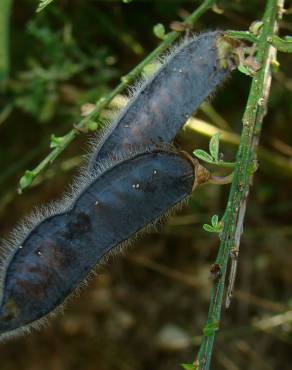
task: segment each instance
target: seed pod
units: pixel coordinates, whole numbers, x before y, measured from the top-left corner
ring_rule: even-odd
[[[120,114],[104,131],[94,144],[90,167],[94,169],[98,161],[111,154],[126,150],[136,144],[171,143],[177,132],[191,115],[210,94],[214,93],[216,87],[225,80],[234,66],[231,41],[221,30],[202,34],[186,40],[183,44],[170,53],[162,65],[153,77],[139,85],[130,101]]]
[[[83,183],[76,186],[79,192],[69,198],[70,206],[55,207],[50,211],[32,220],[33,225],[19,235],[14,236],[14,241],[10,246],[8,255],[3,259],[1,272],[0,321],[0,332],[2,338],[20,333],[40,324],[50,315],[85,281],[92,270],[102,262],[112,251],[116,251],[146,227],[152,225],[170,210],[188,198],[196,181],[196,172],[198,165],[186,156],[168,147],[154,147],[126,156],[107,168],[101,168],[98,173],[85,175]]]

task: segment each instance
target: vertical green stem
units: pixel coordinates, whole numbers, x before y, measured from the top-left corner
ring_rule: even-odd
[[[206,328],[199,351],[197,364],[200,370],[209,370],[216,332],[220,321],[226,277],[226,271],[230,253],[235,247],[239,247],[239,239],[236,235],[243,222],[247,196],[253,175],[253,162],[256,158],[256,152],[258,140],[262,125],[262,121],[266,112],[268,98],[271,79],[270,66],[274,53],[274,49],[268,42],[277,30],[278,21],[281,16],[283,7],[283,0],[267,0],[265,12],[263,18],[263,26],[261,34],[257,44],[258,48],[257,58],[261,68],[253,79],[245,112],[243,118],[243,126],[234,174],[227,205],[223,218],[224,227],[221,236],[221,240],[216,262],[220,267],[220,276],[214,284],[212,292],[208,316],[205,328]]]
[[[4,89],[9,72],[9,37],[10,15],[12,3],[12,0],[1,0],[0,3],[0,89]]]

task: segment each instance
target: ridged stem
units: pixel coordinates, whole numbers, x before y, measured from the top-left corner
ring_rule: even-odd
[[[247,198],[254,171],[254,162],[257,157],[256,151],[258,144],[259,135],[261,131],[263,119],[266,113],[271,80],[271,63],[275,55],[275,49],[270,45],[269,41],[277,31],[278,25],[278,21],[282,14],[283,6],[283,0],[267,0],[266,7],[263,18],[263,27],[257,43],[257,59],[261,66],[260,70],[256,74],[253,78],[246,108],[243,118],[243,125],[237,157],[237,161],[226,209],[222,220],[224,225],[220,238],[221,240],[219,249],[215,263],[220,271],[212,289],[211,299],[208,316],[203,332],[204,333],[197,360],[194,367],[200,370],[209,370],[210,366],[216,332],[219,328],[225,288],[227,267],[230,255],[236,250],[237,255],[240,242]]]

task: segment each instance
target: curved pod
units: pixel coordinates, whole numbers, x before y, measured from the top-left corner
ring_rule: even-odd
[[[28,230],[25,236],[13,245],[2,266],[0,320],[0,333],[4,336],[16,334],[43,321],[44,317],[55,311],[88,276],[91,270],[106,256],[123,243],[128,241],[141,230],[157,221],[170,209],[178,205],[190,195],[196,178],[196,165],[182,154],[171,149],[155,148],[126,157],[102,172],[87,179],[69,208],[64,210],[56,210],[50,215],[36,222],[35,226]]]
[[[106,128],[104,132],[93,145],[93,152],[89,168],[94,168],[99,161],[111,154],[126,150],[137,144],[171,143],[179,130],[186,121],[208,96],[213,93],[216,89],[227,77],[234,66],[233,61],[230,42],[222,30],[200,34],[202,35],[188,39],[169,56],[152,78],[144,82],[137,90],[130,101],[117,118]]]

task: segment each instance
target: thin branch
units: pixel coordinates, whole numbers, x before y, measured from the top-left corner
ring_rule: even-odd
[[[179,36],[180,32],[173,31],[165,35],[165,36],[160,45],[155,49],[128,74],[121,78],[121,83],[108,94],[97,102],[96,107],[91,114],[82,119],[78,124],[74,125],[74,129],[68,132],[61,140],[59,145],[55,148],[31,171],[26,171],[25,175],[21,178],[19,191],[20,192],[31,185],[36,176],[37,176],[51,163],[58,157],[75,138],[79,133],[81,131],[87,128],[88,123],[91,121],[98,121],[102,110],[107,107],[114,97],[121,93],[124,89],[140,75],[146,65],[147,65],[170,46]],[[214,5],[215,0],[204,0],[200,6],[189,16],[185,20],[183,23],[189,25],[194,25],[199,18]]]
[[[240,246],[241,236],[243,232],[243,226],[246,210],[247,200],[248,199],[244,198],[240,206],[237,223],[234,240],[234,247],[230,252],[231,263],[229,281],[228,287],[226,295],[226,303],[224,307],[229,308],[233,294],[236,277],[238,262],[239,250]]]
[[[235,38],[246,41],[253,43],[257,43],[258,41],[257,37],[253,35],[253,34],[248,31],[242,31],[228,30],[227,33],[229,36]]]
[[[221,236],[221,241],[216,261],[220,271],[218,279],[214,282],[208,316],[201,345],[199,350],[198,357],[196,364],[200,370],[208,370],[210,366],[216,332],[219,327],[225,286],[227,266],[230,254],[235,245],[236,236],[238,247],[240,242],[240,236],[235,234],[237,230],[242,227],[244,217],[239,217],[242,212],[241,210],[245,205],[253,175],[253,165],[256,158],[256,151],[259,135],[261,131],[262,121],[266,112],[271,79],[270,67],[274,53],[274,48],[269,44],[268,39],[272,37],[277,30],[278,25],[278,21],[281,16],[283,8],[283,0],[267,0],[266,9],[263,18],[263,28],[257,44],[258,50],[257,57],[258,61],[262,67],[257,73],[253,79],[247,104],[243,119],[243,126],[239,149],[237,155],[237,161],[226,210],[223,217],[223,222],[224,226]]]
[[[38,13],[44,10],[53,0],[39,0],[39,2],[36,12]]]
[[[271,42],[274,47],[279,51],[287,53],[292,53],[292,38],[291,36],[286,39],[283,39],[279,37],[276,35],[275,35],[270,39],[267,41]]]

